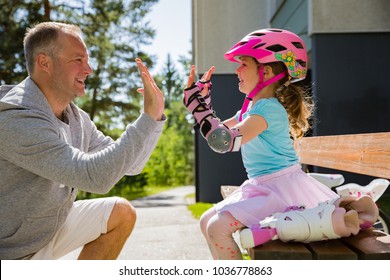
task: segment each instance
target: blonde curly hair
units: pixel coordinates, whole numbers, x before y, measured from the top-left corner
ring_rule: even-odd
[[[289,82],[289,76],[287,76],[282,79],[274,83],[276,97],[286,110],[288,114],[290,131],[291,136],[295,139],[302,138],[305,134],[311,127],[310,122],[314,109],[314,104],[312,99],[309,95],[310,92],[308,88],[305,88]],[[286,70],[286,66],[280,62],[273,62],[265,64],[271,67],[274,74],[276,75]]]

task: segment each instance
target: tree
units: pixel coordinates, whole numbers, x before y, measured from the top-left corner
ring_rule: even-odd
[[[166,105],[165,113],[168,119],[163,133],[143,172],[146,176],[148,185],[154,185],[175,186],[193,184],[194,176],[194,136],[192,133],[192,122],[187,118],[188,112],[182,102],[183,92],[187,78],[186,73],[181,76],[170,57],[169,53],[165,64],[161,73],[156,77],[157,82],[165,95]],[[188,58],[181,56],[181,62],[184,68],[190,64]]]
[[[191,132],[191,125],[186,118],[187,110],[184,106],[181,101],[175,101],[171,104],[171,108],[165,111],[167,118],[171,120],[161,136],[157,145],[145,167],[143,172],[146,176],[148,185],[161,186],[176,186],[193,184],[194,176],[194,150],[193,135]]]
[[[174,101],[178,101],[182,99],[182,91],[183,87],[182,78],[179,73],[172,59],[170,54],[168,53],[166,61],[164,65],[161,74],[156,77],[159,85],[165,96],[165,108],[169,109]]]
[[[25,61],[23,49],[23,39],[26,29],[31,26],[32,23],[45,21],[50,19],[47,9],[48,5],[47,1],[30,1],[8,0],[0,0],[0,80],[0,84],[16,84],[22,81],[27,75],[27,71],[25,65]]]
[[[113,128],[122,127],[132,121],[139,115],[140,107],[140,96],[135,89],[142,85],[134,59],[139,56],[148,66],[152,68],[152,59],[142,51],[142,46],[151,42],[154,37],[155,32],[144,19],[150,8],[159,0],[131,0],[127,1],[115,0],[66,1],[58,0],[26,0],[22,1],[10,0],[0,0],[0,62],[0,84],[15,84],[21,82],[26,76],[25,64],[22,43],[26,28],[37,22],[48,21],[60,21],[79,25],[84,33],[84,39],[90,51],[90,62],[94,71],[87,81],[86,92],[86,98],[74,100],[79,106],[89,113],[91,118],[104,133],[110,134]]]

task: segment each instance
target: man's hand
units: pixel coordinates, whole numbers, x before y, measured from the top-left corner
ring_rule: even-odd
[[[137,66],[141,75],[142,80],[144,88],[139,88],[137,91],[143,94],[144,98],[144,112],[154,119],[158,121],[162,119],[164,111],[164,97],[161,91],[157,86],[153,78],[149,72],[147,68],[139,58],[136,59]]]

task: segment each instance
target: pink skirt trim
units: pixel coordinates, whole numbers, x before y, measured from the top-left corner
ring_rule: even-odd
[[[275,212],[284,212],[288,207],[295,206],[303,206],[310,208],[317,206],[319,202],[338,197],[338,195],[328,188],[302,171],[300,165],[297,164],[274,173],[246,180],[237,190],[224,200],[216,204],[215,208],[217,212],[228,211],[238,220],[245,225],[249,227],[258,223],[265,218]]]

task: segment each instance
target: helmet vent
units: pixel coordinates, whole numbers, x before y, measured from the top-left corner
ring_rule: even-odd
[[[306,67],[306,62],[300,59],[295,61],[298,62],[302,67]]]
[[[260,43],[256,45],[251,49],[257,49],[265,45],[267,43]]]
[[[240,46],[244,45],[248,43],[247,41],[243,41],[245,42],[241,42],[237,45]]]
[[[263,33],[255,33],[257,32],[251,34],[248,36],[253,36],[260,37],[266,35]]]
[[[296,48],[300,49],[304,49],[303,45],[299,42],[292,42],[292,43]]]
[[[275,32],[280,32],[278,33],[283,32],[283,30],[275,29],[271,29],[268,31]]]
[[[278,52],[286,50],[287,49],[283,46],[278,44],[274,44],[276,45],[273,45],[266,47],[266,49],[271,51],[274,52]]]

